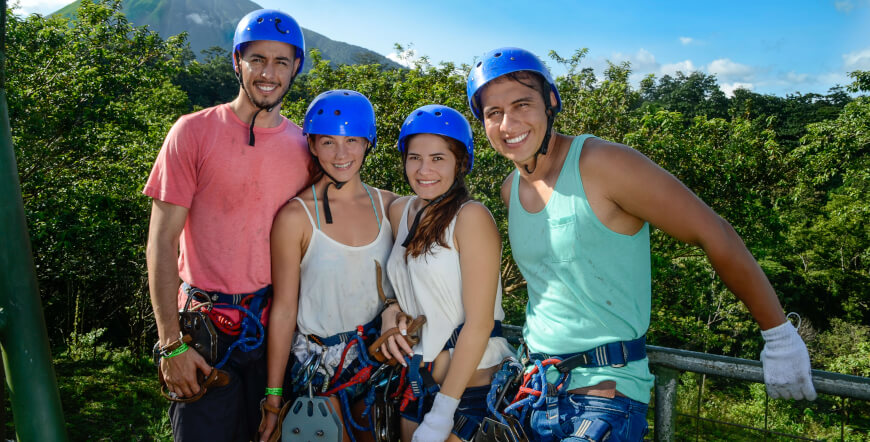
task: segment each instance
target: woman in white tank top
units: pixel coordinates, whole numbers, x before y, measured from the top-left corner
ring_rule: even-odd
[[[382,354],[410,363],[409,373],[422,362],[431,368],[432,379],[441,386],[430,388],[424,384],[424,394],[402,411],[402,440],[424,441],[469,440],[487,412],[485,402],[492,376],[504,358],[512,356],[513,350],[499,332],[502,318],[500,273],[501,243],[499,232],[488,209],[470,198],[463,179],[473,166],[473,138],[469,123],[458,111],[442,105],[428,105],[413,111],[402,126],[398,146],[402,154],[406,177],[417,196],[399,198],[390,206],[390,218],[396,240],[386,268],[399,303],[390,305],[382,315],[382,332],[398,325],[400,332],[408,327],[399,311],[412,316],[426,315],[420,342],[411,349],[404,340],[391,336],[381,347]]]
[[[390,285],[376,279],[376,263],[385,264],[392,246],[391,227],[384,210],[397,196],[393,193],[369,187],[361,181],[360,170],[366,156],[376,145],[375,112],[368,99],[357,91],[333,90],[319,95],[310,103],[303,126],[313,158],[312,185],[283,207],[276,216],[271,234],[272,272],[274,296],[269,322],[267,356],[268,371],[266,397],[260,431],[262,440],[280,440],[280,427],[273,431],[282,412],[283,397],[292,398],[291,389],[302,390],[305,386],[291,385],[292,378],[307,359],[313,355],[320,358],[319,380],[338,379],[325,385],[317,380],[314,393],[331,392],[351,378],[361,368],[360,353],[366,350],[356,339],[358,327],[365,333],[378,332],[373,323],[384,306],[378,295],[378,285],[382,285],[391,296]],[[336,392],[350,402],[353,418],[359,423],[364,407],[360,397],[363,392],[360,384]],[[350,440],[348,432],[353,430],[356,440],[371,440],[371,433],[354,431],[347,416],[341,416],[345,424],[344,441]],[[343,410],[338,398],[332,395],[334,410]]]

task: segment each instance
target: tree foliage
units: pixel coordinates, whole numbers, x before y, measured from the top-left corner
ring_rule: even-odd
[[[76,21],[33,15],[23,19],[7,11],[7,88],[12,135],[43,301],[53,336],[75,336],[100,322],[118,336],[141,339],[150,322],[146,293],[143,248],[150,203],[139,195],[156,150],[170,125],[187,106],[186,95],[170,81],[177,70],[182,38],[163,39],[143,28],[133,28],[119,12],[119,1],[97,3],[83,2]]]
[[[200,62],[193,59],[182,35],[166,39],[128,24],[115,0],[83,4],[76,21],[36,16],[21,18],[8,11],[8,89],[13,136],[43,299],[55,339],[84,335],[93,328],[107,328],[106,336],[140,349],[153,337],[143,254],[150,202],[140,191],[169,126],[183,113],[232,99],[238,91],[229,54],[214,49]],[[636,148],[676,176],[735,227],[770,278],[786,309],[798,311],[821,333],[847,333],[833,322],[834,317],[857,325],[870,322],[868,260],[870,249],[867,152],[870,141],[870,101],[834,87],[827,95],[797,94],[781,98],[738,89],[730,99],[722,93],[714,76],[697,72],[645,79],[637,88],[630,83],[631,65],[611,64],[598,76],[583,64],[587,50],[582,48],[567,58],[551,52],[550,59],[565,66],[568,73],[556,79],[563,103],[555,128],[566,134],[592,133]],[[459,109],[472,123],[476,142],[474,170],[468,180],[472,193],[492,210],[504,240],[503,280],[508,318],[521,322],[525,293],[522,279],[512,261],[507,235],[507,215],[499,196],[500,185],[513,166],[490,149],[481,125],[473,120],[464,93],[469,65],[433,64],[421,57],[412,69],[391,69],[375,64],[334,65],[314,51],[306,58],[312,69],[296,80],[281,109],[291,120],[299,122],[313,97],[335,87],[357,90],[370,98],[377,114],[378,144],[361,171],[366,183],[402,194],[410,193],[395,144],[404,118],[418,106],[437,102]],[[760,347],[757,328],[742,304],[719,281],[701,250],[652,232],[653,306],[650,339],[657,344],[756,358]],[[869,74],[858,70],[847,90],[854,93],[870,91]],[[849,360],[830,364],[848,367]]]

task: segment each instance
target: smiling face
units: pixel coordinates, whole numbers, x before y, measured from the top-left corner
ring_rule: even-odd
[[[270,108],[278,105],[290,86],[291,81],[300,60],[295,58],[295,49],[292,45],[281,42],[260,40],[262,41],[253,41],[245,45],[242,51],[240,63],[236,69],[240,71],[245,88],[255,105],[262,108]]]
[[[526,74],[517,79],[501,77],[487,84],[480,92],[480,102],[486,134],[493,148],[500,154],[517,164],[523,164],[533,159],[547,132],[547,119],[546,108],[541,91],[537,89],[538,81],[532,74]],[[551,105],[555,106],[555,96],[550,92]]]
[[[365,138],[353,136],[323,135],[314,135],[314,141],[310,147],[311,152],[317,159],[326,172],[339,182],[347,182],[359,173],[368,143]]]
[[[431,200],[447,192],[454,181],[457,171],[457,157],[450,143],[442,136],[424,133],[412,136],[407,143],[407,152],[405,160],[405,170],[412,189],[420,198]]]

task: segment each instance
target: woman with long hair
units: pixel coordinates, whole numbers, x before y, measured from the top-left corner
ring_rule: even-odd
[[[500,275],[501,239],[492,215],[484,205],[471,199],[464,178],[472,169],[474,160],[473,139],[469,123],[459,112],[446,106],[428,105],[412,111],[401,128],[398,145],[407,179],[416,195],[397,199],[390,207],[389,214],[395,240],[386,268],[399,302],[388,306],[382,314],[382,333],[396,326],[400,332],[386,339],[380,349],[384,356],[398,360],[407,367],[408,381],[420,394],[402,410],[402,441],[470,440],[486,413],[486,395],[489,390],[492,376],[504,358],[512,355],[513,350],[501,334],[500,322],[503,318]],[[426,316],[419,343],[411,347],[400,335],[405,333],[408,326],[406,317]]]
[[[311,185],[279,210],[271,234],[272,268],[274,299],[269,321],[267,390],[261,427],[261,440],[277,440],[281,430],[273,431],[282,413],[282,388],[293,388],[297,394],[308,394],[308,385],[312,386],[313,393],[330,396],[334,410],[339,410],[345,427],[344,440],[370,440],[372,434],[358,429],[364,425],[352,425],[349,421],[359,419],[364,407],[362,400],[364,386],[350,381],[366,364],[365,344],[361,340],[377,334],[379,316],[384,304],[378,295],[378,286],[390,287],[378,280],[376,266],[385,263],[391,251],[393,240],[385,210],[396,197],[393,193],[368,186],[361,181],[360,170],[367,155],[376,145],[376,130],[374,109],[366,96],[351,90],[332,90],[321,94],[313,100],[306,113],[303,127],[315,167]],[[306,385],[292,385],[291,378],[304,380]],[[296,361],[287,371],[291,350]]]

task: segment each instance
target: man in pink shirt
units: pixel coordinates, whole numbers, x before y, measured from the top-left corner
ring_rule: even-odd
[[[255,436],[259,417],[258,404],[265,387],[264,312],[271,298],[270,235],[272,221],[279,208],[302,188],[308,180],[309,153],[300,128],[280,114],[282,100],[303,64],[304,42],[300,27],[290,15],[274,10],[257,10],[242,18],[234,34],[233,65],[241,88],[233,101],[181,117],[169,131],[143,192],[153,198],[147,250],[150,293],[159,335],[160,359],[159,368],[171,398],[190,398],[200,394],[200,379],[217,367],[231,375],[227,386],[211,387],[198,401],[171,403],[169,413],[175,440],[246,441]],[[179,312],[191,296],[196,301],[211,300],[214,304],[208,315],[218,331],[218,355],[209,362],[180,339]]]

